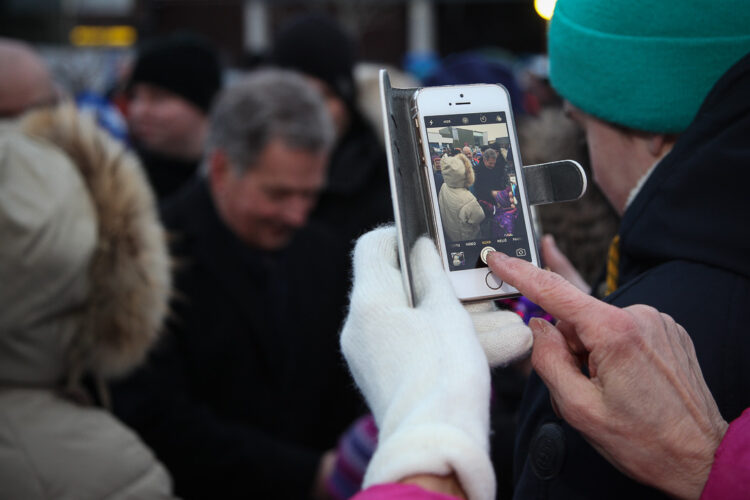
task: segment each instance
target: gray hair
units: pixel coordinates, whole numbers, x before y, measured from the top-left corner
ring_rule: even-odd
[[[223,150],[235,168],[242,172],[252,167],[268,144],[275,139],[281,139],[287,147],[313,152],[327,151],[332,147],[335,137],[335,131],[333,123],[322,96],[299,74],[293,71],[276,69],[262,69],[254,72],[242,80],[221,92],[211,112],[206,151],[209,153],[217,149]]]
[[[497,151],[495,149],[491,148],[487,148],[483,153],[483,158],[492,159],[496,159],[498,155]]]

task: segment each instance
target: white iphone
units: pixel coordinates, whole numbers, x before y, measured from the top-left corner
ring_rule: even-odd
[[[524,259],[538,266],[539,261],[525,189],[521,163],[509,96],[505,88],[499,85],[480,84],[421,88],[415,92],[412,110],[419,136],[424,183],[427,187],[434,236],[444,265],[459,299],[466,302],[518,295],[518,291],[493,274],[485,263],[488,252],[497,251]]]

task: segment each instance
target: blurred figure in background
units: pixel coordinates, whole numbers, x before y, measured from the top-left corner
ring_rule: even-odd
[[[54,104],[58,98],[58,92],[48,69],[39,55],[29,46],[22,42],[0,37],[0,118],[4,119],[15,117],[32,108]]]
[[[311,219],[321,221],[336,229],[342,241],[351,247],[358,236],[377,225],[392,220],[392,206],[385,153],[382,143],[374,133],[372,127],[357,108],[357,95],[353,72],[357,58],[355,41],[334,21],[321,13],[297,17],[282,27],[274,41],[270,58],[271,64],[300,71],[322,92],[336,127],[337,139],[331,158],[326,186]]]
[[[205,39],[189,33],[180,33],[150,40],[139,48],[127,85],[129,96],[127,115],[132,143],[144,164],[150,181],[159,199],[163,200],[175,192],[194,176],[203,156],[208,122],[208,113],[214,97],[221,87],[222,79],[222,70],[216,49]]]
[[[523,90],[524,106],[526,113],[533,115],[537,115],[546,108],[551,107],[560,108],[563,104],[562,99],[555,91],[550,84],[549,79],[549,63],[547,55],[536,55],[529,58],[523,63],[518,77],[520,86]]]
[[[379,141],[383,144],[384,138],[383,121],[381,105],[379,83],[379,73],[381,69],[387,69],[393,88],[415,88],[421,84],[410,74],[398,68],[387,64],[367,62],[358,62],[354,69],[354,78],[357,91],[357,107],[365,118],[372,126]]]
[[[170,289],[169,262],[164,234],[157,218],[154,199],[137,160],[91,120],[82,118],[71,104],[55,106],[56,90],[43,63],[30,47],[8,40],[0,40],[0,161],[0,301],[3,305],[0,328],[0,499],[74,498],[79,499],[171,498],[171,478],[139,438],[102,408],[109,401],[102,380],[127,372],[141,362],[161,328]],[[94,380],[93,390],[88,390],[83,378]]]
[[[164,222],[175,238],[173,250],[180,265],[175,276],[177,290],[169,332],[144,369],[114,389],[115,412],[139,431],[174,475],[176,492],[183,498],[321,498],[335,457],[332,451],[340,434],[364,410],[336,348],[347,292],[347,249],[329,229],[308,220],[325,180],[330,151],[335,138],[334,126],[320,94],[299,74],[286,70],[259,70],[221,93],[211,115],[204,177],[189,185],[163,205]]]
[[[512,67],[511,61],[498,57],[489,51],[468,51],[447,55],[436,67],[431,74],[424,78],[423,85],[428,86],[457,85],[483,83],[491,84],[500,83],[505,87],[509,94],[514,115],[516,119],[525,112],[523,105],[524,101],[522,91],[516,80]]]

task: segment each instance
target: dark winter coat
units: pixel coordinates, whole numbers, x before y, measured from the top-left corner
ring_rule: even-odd
[[[338,142],[332,154],[326,186],[312,215],[312,219],[323,223],[334,230],[342,243],[353,249],[352,242],[361,235],[379,225],[393,220],[392,205],[385,150],[366,121],[357,112],[352,112],[352,122],[348,131]]]
[[[164,468],[134,432],[105,410],[90,403],[105,392],[87,393],[81,379],[85,373],[98,380],[123,374],[141,362],[156,339],[166,313],[170,287],[169,261],[165,236],[158,219],[153,196],[137,161],[91,119],[80,115],[71,103],[53,107],[38,108],[13,121],[0,121],[0,334],[0,499],[43,499],[110,500],[171,498],[171,481]]]
[[[164,220],[174,239],[174,251],[178,267],[175,278],[177,293],[167,336],[145,368],[114,389],[114,411],[140,433],[172,473],[178,495],[185,499],[204,498],[307,498],[323,451],[336,447],[338,435],[363,410],[338,350],[338,330],[346,298],[345,254],[322,228],[311,227],[301,230],[285,250],[273,253],[253,250],[237,239],[218,217],[205,182],[200,180],[179,193],[163,210]]]
[[[692,124],[679,138],[671,152],[660,162],[626,211],[620,228],[621,246],[619,288],[605,300],[620,307],[639,303],[650,305],[671,316],[687,330],[693,340],[703,374],[724,418],[731,422],[750,404],[750,327],[747,322],[750,305],[750,227],[747,222],[748,187],[750,182],[750,61],[749,55],[732,68],[713,88]],[[636,483],[619,472],[595,451],[578,432],[556,417],[550,405],[548,391],[535,373],[528,383],[522,408],[516,451],[516,498],[629,498],[662,498],[662,493]]]
[[[485,164],[482,158],[475,169],[475,183],[473,188],[473,192],[478,200],[487,202],[491,205],[495,205],[495,201],[492,195],[492,190],[501,190],[508,186],[508,177],[506,171],[506,165],[505,161],[499,152],[494,168],[488,168]]]
[[[136,143],[133,148],[143,165],[149,181],[159,201],[163,201],[176,193],[191,180],[195,177],[201,160],[185,160],[153,152]]]

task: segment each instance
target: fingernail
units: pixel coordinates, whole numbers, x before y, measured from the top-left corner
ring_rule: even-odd
[[[496,251],[494,251],[489,254],[488,259],[498,260],[502,261],[503,260],[507,260],[509,257],[505,254],[502,252]]]
[[[535,336],[538,335],[542,335],[546,334],[548,329],[550,325],[547,321],[541,318],[534,317],[529,322],[529,326]]]

